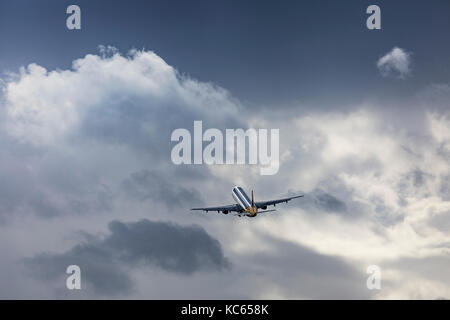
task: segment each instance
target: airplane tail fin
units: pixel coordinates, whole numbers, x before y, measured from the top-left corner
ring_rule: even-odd
[[[251,199],[251,206],[254,207],[254,194],[252,189],[251,194],[252,198]]]

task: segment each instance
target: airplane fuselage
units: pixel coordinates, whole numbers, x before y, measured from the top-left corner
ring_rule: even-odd
[[[246,215],[250,217],[254,217],[258,214],[258,210],[252,201],[241,187],[237,186],[234,186],[232,190],[232,196],[236,203],[242,208],[242,212],[246,212]]]

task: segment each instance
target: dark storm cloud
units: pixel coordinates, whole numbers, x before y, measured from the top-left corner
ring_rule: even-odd
[[[66,267],[73,264],[80,267],[82,274],[82,280],[88,284],[88,288],[101,295],[108,295],[129,293],[133,288],[133,282],[127,270],[134,267],[157,267],[166,271],[180,274],[189,275],[199,271],[223,271],[230,268],[230,263],[224,256],[220,243],[199,226],[182,226],[177,224],[165,222],[153,222],[145,219],[132,223],[125,223],[118,221],[112,221],[109,225],[110,234],[103,239],[92,235],[87,235],[84,242],[61,254],[53,253],[44,253],[24,260],[27,270],[35,277],[45,281],[53,281],[60,280],[61,285],[65,284],[64,280]]]
[[[220,243],[209,235],[202,227],[194,225],[192,226],[181,226],[176,224],[163,222],[153,222],[146,220],[142,220],[138,222],[126,224],[116,221],[111,222],[109,226],[112,233],[104,242],[107,247],[112,248],[118,253],[121,260],[130,263],[149,265],[155,265],[168,271],[185,274],[190,274],[199,270],[219,271],[228,269],[230,266],[228,260],[224,257]]]
[[[162,202],[169,208],[190,206],[190,205],[203,203],[200,193],[194,189],[188,189],[176,184],[170,182],[174,177],[164,177],[161,173],[154,171],[143,170],[131,174],[129,179],[125,180],[122,184],[122,189],[132,197],[141,201],[149,200]]]

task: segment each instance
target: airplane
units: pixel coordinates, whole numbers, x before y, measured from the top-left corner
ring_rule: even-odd
[[[239,186],[235,186],[232,190],[232,196],[236,203],[236,204],[215,207],[197,208],[193,208],[190,210],[197,210],[209,212],[210,211],[216,211],[219,213],[227,214],[230,212],[237,212],[238,217],[244,216],[251,217],[255,217],[259,213],[271,212],[277,210],[265,210],[271,205],[276,206],[276,204],[285,202],[286,203],[291,200],[297,198],[303,197],[305,195],[301,195],[290,197],[273,200],[258,202],[254,202],[254,195],[252,189],[251,196],[251,201],[245,191]],[[258,211],[259,208],[266,211]]]

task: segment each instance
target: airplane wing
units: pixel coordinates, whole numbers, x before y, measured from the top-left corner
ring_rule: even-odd
[[[263,208],[268,206],[273,205],[275,206],[276,204],[285,202],[286,203],[293,199],[302,197],[305,195],[298,195],[300,196],[296,196],[279,199],[266,201],[260,202],[255,202],[255,206],[258,208]]]
[[[208,212],[211,211],[230,211],[228,212],[234,211],[238,212],[242,210],[238,204],[231,204],[233,205],[228,205],[215,207],[197,208],[193,208],[190,210],[199,210]]]

